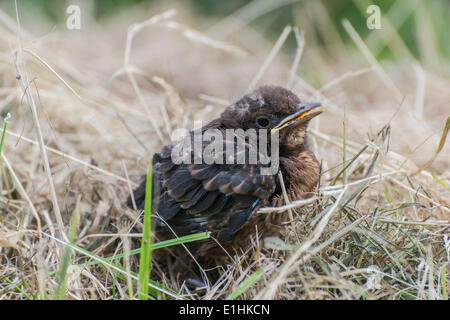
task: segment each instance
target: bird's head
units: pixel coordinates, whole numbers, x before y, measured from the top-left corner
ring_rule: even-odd
[[[279,86],[264,86],[246,95],[232,105],[228,106],[222,114],[220,119],[222,124],[227,128],[241,129],[245,130],[252,129],[266,129],[268,135],[279,134],[279,138],[280,146],[291,147],[296,147],[302,145],[305,139],[307,125],[311,119],[324,111],[316,109],[322,104],[315,102],[302,103],[298,97],[291,91]]]

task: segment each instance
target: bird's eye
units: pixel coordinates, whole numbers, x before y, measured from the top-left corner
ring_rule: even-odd
[[[267,128],[271,124],[271,120],[266,116],[258,116],[256,119],[256,124],[261,128]]]

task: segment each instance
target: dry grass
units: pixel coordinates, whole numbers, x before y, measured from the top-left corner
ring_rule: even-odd
[[[3,116],[11,112],[1,161],[0,230],[0,299],[50,299],[66,285],[65,299],[133,299],[137,297],[135,279],[139,261],[131,251],[139,247],[142,225],[136,213],[122,204],[145,171],[151,154],[169,141],[172,130],[179,127],[191,128],[194,120],[209,120],[217,117],[227,103],[241,96],[246,90],[261,84],[289,85],[303,100],[320,100],[327,111],[311,124],[311,145],[322,164],[322,175],[317,194],[311,199],[293,202],[282,208],[263,208],[260,212],[291,210],[295,220],[286,225],[286,239],[259,239],[255,231],[253,260],[224,267],[222,278],[200,298],[342,299],[447,299],[449,293],[450,215],[448,142],[431,162],[439,143],[448,113],[450,80],[424,61],[416,61],[406,52],[398,34],[387,45],[401,56],[394,62],[379,62],[374,57],[370,48],[348,21],[343,23],[353,42],[343,43],[332,31],[325,36],[325,46],[319,46],[312,29],[315,22],[321,31],[331,27],[323,7],[308,1],[305,9],[294,12],[300,27],[286,27],[275,44],[247,25],[250,20],[273,8],[252,4],[222,21],[203,21],[211,27],[200,26],[181,5],[177,12],[156,8],[149,12],[132,12],[100,24],[88,19],[80,31],[55,30],[41,37],[31,36],[26,20],[21,22],[23,44],[16,29],[16,20],[0,11],[0,105]],[[189,298],[189,292],[167,269],[163,272],[155,265],[155,271],[167,274],[155,290],[169,298]],[[298,51],[280,50],[288,36],[297,41]],[[371,35],[367,42],[378,49],[384,38]],[[63,243],[73,236],[72,254],[67,255]],[[322,18],[314,22],[308,12],[314,12]],[[106,259],[123,253],[124,259]],[[417,173],[417,168],[424,164],[429,167]],[[448,60],[440,63],[448,70]],[[262,245],[271,250],[260,250]]]

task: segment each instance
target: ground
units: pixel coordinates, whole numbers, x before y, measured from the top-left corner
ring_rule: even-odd
[[[170,133],[177,128],[192,128],[194,120],[208,121],[218,116],[225,106],[255,85],[272,84],[290,87],[303,101],[321,101],[327,111],[310,124],[310,144],[322,165],[321,181],[315,196],[309,200],[294,202],[286,207],[261,209],[260,214],[291,209],[295,219],[287,225],[285,239],[259,239],[255,231],[252,261],[242,264],[237,251],[234,264],[221,268],[221,280],[199,296],[189,291],[169,270],[151,265],[160,278],[149,293],[157,298],[194,297],[203,299],[232,298],[319,299],[447,299],[449,291],[450,212],[448,142],[434,159],[448,115],[450,81],[436,69],[411,58],[398,38],[387,43],[403,57],[395,62],[378,61],[365,50],[365,42],[357,37],[345,43],[338,38],[321,46],[306,23],[300,28],[287,26],[277,42],[269,41],[253,29],[244,27],[232,37],[222,34],[229,22],[203,21],[202,33],[195,17],[155,7],[153,12],[141,12],[109,19],[101,24],[93,21],[76,32],[58,28],[40,37],[35,37],[27,21],[21,21],[21,32],[17,32],[15,19],[0,15],[0,105],[3,117],[10,113],[2,153],[0,211],[0,299],[131,299],[137,296],[136,281],[142,224],[137,212],[124,206],[127,196],[146,171],[150,155],[170,140]],[[280,49],[288,36],[297,42],[297,50]],[[72,253],[61,244],[72,240]],[[352,26],[347,25],[348,34],[352,36]]]

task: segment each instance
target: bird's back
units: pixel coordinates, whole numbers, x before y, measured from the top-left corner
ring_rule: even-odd
[[[223,157],[221,163],[205,163],[205,158],[199,163],[195,163],[193,147],[189,152],[190,161],[178,163],[173,157],[174,149],[178,148],[193,136],[192,131],[190,137],[173,145],[164,147],[161,152],[154,155],[153,160],[153,207],[158,209],[153,213],[157,231],[164,232],[175,232],[177,236],[204,231],[211,231],[213,236],[222,244],[232,241],[237,232],[244,226],[250,216],[274,194],[277,184],[274,176],[262,175],[260,171],[262,164],[247,164],[226,163],[225,157],[229,156],[225,149],[218,156]],[[135,191],[134,196],[137,208],[143,210],[145,201],[145,191],[146,179]],[[237,140],[233,139],[234,148],[232,153],[236,160],[238,150],[236,146]],[[222,134],[224,146],[230,141],[226,141],[225,130],[216,130]],[[211,141],[203,141],[201,151],[211,145]]]

